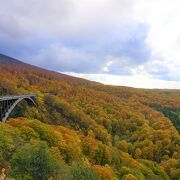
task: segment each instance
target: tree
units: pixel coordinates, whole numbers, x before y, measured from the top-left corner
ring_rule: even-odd
[[[89,165],[85,165],[85,164],[81,162],[76,162],[78,163],[73,163],[71,170],[73,178],[73,180],[97,180],[99,179],[98,176]]]
[[[142,154],[142,152],[140,148],[136,148],[134,158],[137,159],[141,158]]]
[[[46,143],[44,142],[31,142],[31,143],[24,146],[17,151],[13,156],[11,162],[12,170],[12,174],[15,178],[26,179],[28,178],[31,179],[45,180],[54,175],[58,170],[58,166],[59,162],[52,156]]]

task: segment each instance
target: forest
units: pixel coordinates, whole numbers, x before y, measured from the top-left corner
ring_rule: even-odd
[[[117,86],[110,86],[77,78],[46,70],[17,61],[13,59],[0,58],[0,95],[37,94],[37,108],[29,107],[24,101],[17,106],[6,123],[0,123],[0,169],[5,168],[7,177],[19,180],[44,180],[48,179],[67,180],[71,179],[76,180],[116,180],[120,179],[125,180],[162,180],[180,180],[180,90],[155,90],[139,89]]]

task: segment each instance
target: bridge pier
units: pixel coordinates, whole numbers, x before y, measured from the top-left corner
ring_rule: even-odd
[[[19,103],[24,100],[28,102],[29,105],[36,106],[35,101],[35,100],[37,96],[33,94],[32,95],[28,95],[14,96],[8,96],[0,97],[0,121],[5,122],[8,118],[10,114],[16,106]]]

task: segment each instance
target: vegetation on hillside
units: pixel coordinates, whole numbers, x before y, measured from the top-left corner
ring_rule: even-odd
[[[37,108],[30,108],[24,103],[20,104],[12,114],[12,118],[6,123],[0,123],[0,168],[5,168],[9,177],[17,179],[34,179],[43,180],[52,177],[55,179],[100,179],[106,180],[121,179],[129,180],[140,179],[179,179],[180,175],[180,134],[178,133],[180,120],[180,92],[176,91],[144,90],[121,87],[105,86],[101,84],[75,78],[52,72],[26,65],[16,66],[10,64],[0,66],[0,95],[35,93],[38,95],[37,104]]]

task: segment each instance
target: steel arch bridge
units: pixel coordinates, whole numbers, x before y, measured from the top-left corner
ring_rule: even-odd
[[[0,121],[5,122],[8,118],[13,110],[20,102],[24,100],[31,106],[36,106],[35,99],[38,97],[34,94],[27,94],[29,95],[25,95],[9,96],[0,96]]]

